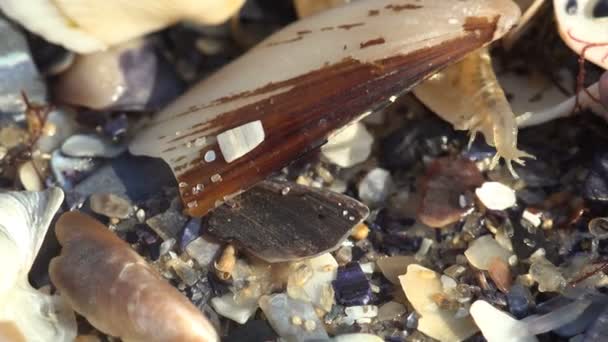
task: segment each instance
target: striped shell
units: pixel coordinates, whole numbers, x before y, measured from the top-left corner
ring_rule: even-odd
[[[488,44],[508,31],[520,16],[519,8],[510,0],[420,0],[360,1],[332,9],[296,22],[266,39],[243,56],[200,83],[159,114],[132,142],[129,149],[133,154],[161,157],[170,165],[180,184],[180,192],[190,215],[199,216],[246,189],[297,158],[325,143],[329,135],[344,126],[390,103],[390,99],[405,92],[429,75],[478,48]],[[235,159],[223,155],[217,136],[229,130],[242,127],[257,121],[261,123],[261,130],[254,133],[265,138],[258,143],[237,142],[237,149],[248,151]]]

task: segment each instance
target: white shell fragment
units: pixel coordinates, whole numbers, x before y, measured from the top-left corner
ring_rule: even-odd
[[[230,292],[220,297],[212,298],[210,303],[213,309],[220,315],[230,319],[240,324],[246,323],[249,319],[258,309],[258,303],[257,298],[253,298],[239,302],[234,299],[235,295],[231,292]]]
[[[583,49],[585,58],[603,68],[608,70],[608,42],[605,37],[608,37],[608,27],[606,19],[606,13],[601,13],[601,7],[606,5],[604,0],[553,0],[554,8],[561,37],[568,46],[579,54],[583,54]]]
[[[264,129],[260,120],[256,120],[232,129],[228,130],[217,135],[217,141],[220,149],[225,160],[229,163],[243,156],[252,150],[262,142],[264,141],[265,136]],[[204,159],[208,159],[206,155]]]
[[[125,145],[115,143],[108,139],[105,139],[95,134],[78,134],[70,137],[62,144],[61,151],[68,156],[75,157],[94,157],[113,158],[123,153],[126,149]]]
[[[202,24],[219,24],[226,20],[243,6],[244,0],[179,0],[167,1],[145,0],[132,1],[124,0],[35,0],[26,2],[19,0],[0,0],[0,9],[8,16],[35,33],[54,43],[80,53],[88,53],[105,49],[111,46],[161,29],[182,20],[192,21]]]
[[[0,283],[0,322],[8,322],[29,342],[43,342],[50,341],[69,342],[73,341],[76,335],[76,323],[74,314],[67,304],[61,297],[48,295],[33,289],[27,279],[28,273],[40,248],[52,219],[62,202],[64,197],[63,191],[58,188],[52,188],[42,192],[6,192],[0,194],[0,261],[2,268]],[[5,333],[5,326],[0,326],[0,337]]]
[[[504,210],[516,205],[516,198],[515,191],[509,187],[499,182],[485,182],[483,185],[475,190],[476,195],[486,208],[493,210]]]
[[[433,299],[433,295],[443,294],[443,287],[438,273],[434,271],[417,264],[412,264],[408,266],[406,274],[399,277],[403,289],[408,300],[420,316],[418,324],[418,330],[423,333],[431,337],[440,341],[462,341],[475,334],[478,330],[470,316],[458,317],[455,312],[440,308]]]
[[[341,167],[348,168],[367,160],[370,154],[374,140],[373,136],[370,134],[363,123],[357,122],[345,128],[330,138],[327,144],[323,146],[321,150],[323,155],[331,162]]]
[[[538,341],[535,336],[531,334],[526,323],[517,320],[508,314],[496,308],[487,302],[482,300],[477,300],[472,305],[470,309],[471,315],[487,340],[489,342],[534,342]]]

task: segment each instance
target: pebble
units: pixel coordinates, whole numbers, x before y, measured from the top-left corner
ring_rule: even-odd
[[[527,316],[532,308],[534,307],[534,299],[530,290],[526,287],[517,283],[512,286],[507,294],[507,301],[510,313],[516,317],[517,319],[521,319]]]
[[[368,132],[364,124],[360,122],[356,122],[346,127],[335,135],[329,138],[328,142],[321,148],[322,155],[332,163],[345,168],[351,167],[365,161],[369,157],[374,140],[373,136]]]
[[[113,158],[126,151],[127,145],[115,143],[108,139],[105,139],[95,134],[78,134],[72,136],[65,140],[61,147],[62,152],[66,155],[74,157],[92,157]]]
[[[71,192],[65,197],[70,207],[78,205],[92,194],[97,192],[101,189],[108,193],[112,193],[127,198],[135,203],[146,200],[164,193],[163,188],[178,188],[172,172],[168,165],[161,160],[154,158],[138,157],[134,157],[128,154],[123,154],[107,163],[75,186]]]
[[[162,108],[182,92],[182,85],[166,60],[157,53],[157,48],[151,43],[139,38],[113,47],[107,50],[83,55],[78,55],[70,68],[59,76],[54,88],[54,94],[62,102],[99,110],[121,110],[136,111],[157,110]]]
[[[468,248],[464,253],[469,263],[478,269],[483,270],[489,270],[495,258],[497,258],[508,265],[509,259],[513,254],[504,248],[490,235],[483,235],[469,244]]]
[[[332,282],[333,287],[336,295],[336,299],[338,303],[348,306],[353,305],[364,305],[369,303],[372,294],[370,284],[363,271],[358,263],[351,263],[338,268],[337,279]]]
[[[508,293],[512,283],[512,277],[511,270],[508,263],[498,257],[491,258],[491,261],[488,270],[490,277],[494,282],[499,290],[504,293]]]
[[[417,260],[412,256],[399,255],[397,256],[384,257],[377,260],[376,263],[384,276],[387,279],[394,285],[400,285],[399,276],[404,275],[406,272],[409,265],[417,263]]]
[[[473,203],[470,199],[472,190],[483,182],[483,177],[473,162],[467,159],[459,158],[445,157],[434,160],[428,167],[424,175],[420,182],[420,194],[421,198],[417,213],[417,218],[423,223],[430,227],[437,228],[441,228],[456,222],[472,210]]]
[[[91,210],[96,213],[111,218],[115,218],[124,219],[129,217],[133,212],[133,205],[129,200],[111,193],[93,193],[89,200]]]
[[[222,248],[223,244],[212,239],[206,236],[200,236],[196,238],[185,247],[185,252],[192,258],[197,262],[200,267],[205,268],[209,267],[215,259],[216,260]]]
[[[170,207],[164,212],[147,219],[146,224],[160,236],[164,241],[172,238],[177,240],[188,220],[188,218],[182,214],[180,200],[176,198],[172,202]]]
[[[434,271],[417,264],[412,264],[408,266],[406,274],[399,277],[404,292],[408,300],[419,315],[418,324],[417,326],[419,331],[435,339],[442,341],[462,341],[470,337],[479,330],[469,315],[458,317],[454,312],[439,307],[433,299],[435,295],[443,293],[442,285],[439,274]]]
[[[47,118],[46,123],[43,129],[43,133],[39,138],[36,145],[39,150],[43,153],[50,153],[61,146],[62,143],[69,137],[76,133],[79,129],[79,125],[76,120],[77,112],[71,108],[65,107],[58,107],[52,109]]]
[[[235,295],[232,293],[228,293],[220,297],[211,298],[211,305],[216,312],[222,316],[226,317],[240,324],[246,323],[249,319],[257,310],[258,306],[258,301],[256,297],[245,300],[241,300],[240,302],[235,301]]]
[[[583,197],[588,200],[596,202],[604,203],[608,202],[608,153],[602,153],[595,156],[592,164],[583,186]]]
[[[516,198],[515,191],[507,186],[498,182],[485,182],[483,185],[475,190],[476,195],[486,208],[493,210],[504,210],[514,206],[516,203]]]
[[[401,317],[406,314],[407,310],[405,306],[401,303],[394,301],[390,301],[386,303],[379,307],[378,312],[377,318],[379,322],[386,321],[391,321]]]
[[[68,157],[62,154],[59,150],[55,150],[51,156],[50,167],[54,177],[60,187],[67,191],[72,189],[75,184],[79,183],[81,179],[92,172],[99,164],[90,158],[80,158]],[[104,188],[96,188],[92,193]]]
[[[375,168],[368,172],[360,182],[358,186],[358,197],[366,204],[373,206],[379,205],[384,202],[393,190],[393,182],[389,171],[381,168]]]
[[[323,324],[319,319],[313,307],[310,303],[303,302],[289,298],[286,294],[276,294],[270,296],[266,295],[261,297],[259,301],[260,307],[271,325],[280,337],[288,341],[302,342],[316,340],[328,340],[329,338]],[[295,316],[299,317],[304,324],[301,325],[293,324],[291,319]]]
[[[541,292],[559,292],[564,289],[567,284],[567,282],[559,269],[543,256],[534,256],[530,258],[532,262],[529,269],[529,273],[533,280],[538,283],[538,290]]]
[[[166,263],[167,267],[171,268],[175,273],[186,285],[191,286],[197,283],[201,275],[200,273],[187,263],[180,259],[176,257],[170,260]]]
[[[181,250],[185,250],[186,246],[188,245],[197,238],[201,235],[201,226],[202,222],[201,218],[191,218],[188,222],[184,227],[181,235],[180,242],[180,246]]]
[[[472,305],[470,311],[472,317],[488,342],[537,342],[537,338],[528,331],[528,325],[515,319],[506,313],[497,309],[488,302],[481,300],[477,300]]]
[[[39,74],[38,70],[31,56],[25,36],[4,18],[0,18],[0,112],[14,114],[20,114],[24,112],[26,108],[22,98],[21,92],[26,93],[28,98],[32,103],[41,104],[46,103],[46,87],[43,79]]]

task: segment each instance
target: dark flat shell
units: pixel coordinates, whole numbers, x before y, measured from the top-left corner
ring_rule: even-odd
[[[264,181],[230,202],[219,207],[209,215],[209,231],[221,239],[234,241],[254,255],[270,262],[279,262],[311,257],[333,250],[350,234],[352,228],[363,221],[370,211],[365,205],[347,196],[323,189],[318,189],[287,182]]]

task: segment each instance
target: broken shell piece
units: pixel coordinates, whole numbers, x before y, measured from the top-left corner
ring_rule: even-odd
[[[220,24],[242,7],[244,0],[217,1],[213,0],[180,0],[159,2],[155,0],[126,1],[118,0],[103,1],[63,0],[37,0],[26,4],[18,0],[1,0],[0,9],[8,16],[17,21],[31,31],[54,43],[80,53],[89,53],[102,50],[112,46],[161,29],[182,20],[191,21],[201,24]]]
[[[130,144],[132,154],[163,158],[169,164],[178,180],[189,186],[179,189],[189,215],[202,216],[235,194],[245,190],[304,154],[319,147],[336,130],[386,105],[431,73],[502,36],[518,18],[520,9],[510,0],[451,2],[440,0],[428,0],[421,6],[405,10],[396,9],[392,0],[354,2],[299,21],[272,35],[241,57],[200,83],[159,114]],[[209,150],[217,151],[217,134],[257,120],[261,121],[265,136],[265,140],[248,153],[231,163],[219,158],[214,163],[204,163],[204,157]],[[191,191],[199,183],[205,190]],[[282,58],[287,55],[299,58]]]
[[[442,341],[462,341],[476,333],[478,329],[469,315],[462,317],[456,315],[456,313],[438,306],[433,298],[435,295],[443,293],[443,287],[440,279],[440,275],[434,271],[416,264],[408,265],[406,274],[399,277],[403,289],[409,301],[420,316],[418,324],[418,330],[423,333],[435,339]]]
[[[562,102],[545,109],[531,112],[527,112],[517,117],[517,123],[518,127],[526,127],[540,124],[563,117],[566,117],[575,113],[577,102],[577,96],[578,96],[578,101],[579,109],[588,109],[607,120],[608,120],[608,112],[601,102],[599,104],[596,100],[600,95],[600,87],[599,82],[591,85],[584,90]]]
[[[487,340],[489,342],[535,342],[539,340],[528,330],[528,324],[517,320],[506,313],[496,308],[487,302],[482,300],[477,300],[472,305],[470,309],[471,315]]]
[[[314,256],[334,250],[345,239],[349,236],[352,229],[366,218],[369,212],[368,208],[350,197],[323,189],[318,189],[289,182],[264,181],[248,191],[233,199],[231,203],[220,206],[209,215],[208,226],[209,232],[224,240],[234,241],[256,256],[268,262],[291,261]]]
[[[126,341],[219,341],[215,330],[200,311],[172,286],[163,279],[135,252],[128,245],[113,234],[101,223],[86,215],[76,212],[68,212],[61,216],[56,225],[56,235],[63,248],[60,256],[52,259],[49,270],[51,280],[67,299],[75,310],[84,316],[96,328],[110,335],[119,337]]]
[[[504,210],[516,205],[516,200],[515,191],[506,185],[499,182],[486,182],[480,187],[475,190],[477,197],[483,204],[487,208],[493,210]]]
[[[374,140],[373,136],[368,132],[364,124],[360,121],[348,126],[330,138],[327,144],[323,146],[321,150],[323,155],[331,162],[339,166],[347,168],[355,165],[364,161],[369,157]]]
[[[321,255],[304,261],[303,264],[307,266],[312,274],[301,284],[290,284],[290,282],[294,282],[293,277],[289,277],[287,287],[293,286],[301,288],[303,292],[315,308],[319,308],[325,312],[329,312],[334,303],[333,289],[331,285],[332,281],[336,279],[338,264],[334,257],[329,252]]]
[[[64,198],[63,192],[57,188],[52,188],[43,192],[7,192],[0,194],[0,258],[3,270],[0,279],[0,303],[0,340],[5,341],[2,337],[6,334],[12,337],[7,341],[14,341],[13,336],[23,336],[23,340],[38,342],[53,341],[72,342],[76,335],[76,323],[73,311],[61,297],[48,295],[33,289],[27,279],[30,269],[43,241],[50,223]]]
[[[608,35],[608,25],[606,25],[606,14],[600,10],[605,4],[605,0],[553,0],[554,8],[561,37],[569,47],[588,60],[608,70],[608,41],[605,39]]]

